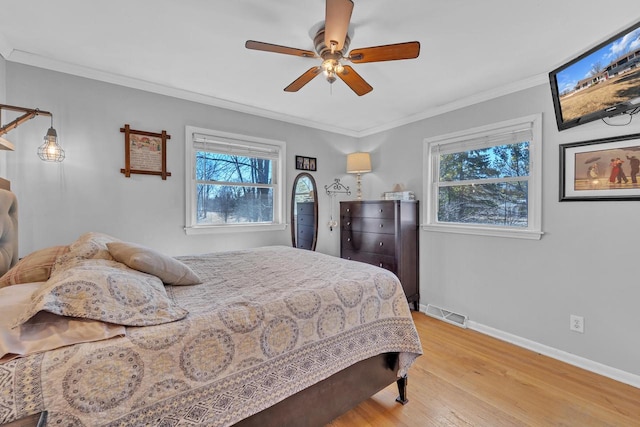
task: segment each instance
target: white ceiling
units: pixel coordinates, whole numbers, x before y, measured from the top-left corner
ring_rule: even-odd
[[[465,0],[355,0],[350,29],[351,49],[417,40],[422,44],[418,59],[351,65],[374,88],[372,92],[359,98],[339,79],[332,87],[319,76],[296,93],[286,93],[282,89],[320,60],[244,49],[244,42],[250,39],[313,51],[312,34],[324,18],[325,0],[112,0],[108,1],[66,0],[2,0],[0,7],[0,53],[6,60],[97,79],[354,136],[363,136],[506,93],[546,82],[550,70],[640,19],[640,0],[621,0],[611,3],[589,0]]]

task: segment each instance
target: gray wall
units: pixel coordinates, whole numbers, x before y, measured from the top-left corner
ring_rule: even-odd
[[[345,175],[346,159],[346,153],[354,150],[357,141],[353,138],[132,89],[14,63],[6,62],[7,101],[13,105],[52,111],[60,143],[67,153],[64,163],[45,163],[38,158],[36,152],[50,124],[48,117],[38,117],[10,132],[8,136],[16,145],[16,151],[8,155],[8,176],[20,201],[20,252],[22,256],[36,249],[53,245],[69,243],[84,231],[99,231],[153,247],[172,255],[210,252],[276,244],[290,245],[290,229],[279,231],[187,236],[184,232],[185,142],[185,126],[188,125],[284,141],[287,145],[287,207],[291,196],[291,186],[296,175],[294,160],[296,154],[318,158],[318,171],[312,173],[321,190],[336,177],[353,178]],[[165,130],[172,136],[167,145],[167,169],[173,175],[164,181],[158,176],[134,175],[127,179],[119,170],[124,167],[124,135],[118,130],[128,123],[134,129],[156,132]],[[321,224],[318,249],[328,253],[338,253],[338,238],[331,238],[327,224],[329,216],[329,197],[319,190],[320,205],[319,220]]]
[[[635,265],[640,255],[640,233],[637,221],[640,212],[638,202],[559,202],[559,144],[640,132],[640,115],[636,116],[630,126],[612,127],[598,121],[558,133],[548,85],[543,85],[364,138],[360,143],[360,149],[373,151],[374,171],[364,176],[367,196],[375,197],[396,182],[403,182],[424,201],[422,179],[423,138],[543,112],[543,191],[542,224],[545,234],[540,241],[427,232],[421,232],[421,304],[431,303],[469,316],[470,320],[593,361],[640,376],[640,341],[637,336],[640,325],[640,277]],[[569,330],[570,313],[585,317],[585,334],[578,334]]]
[[[18,150],[7,155],[7,175],[21,201],[21,255],[46,246],[69,243],[84,231],[95,230],[151,246],[172,255],[215,251],[273,244],[289,244],[291,231],[189,236],[184,235],[184,125],[190,125],[287,141],[288,192],[295,176],[294,155],[317,156],[319,171],[313,174],[320,189],[320,224],[319,251],[338,255],[339,231],[328,232],[329,200],[322,187],[339,177],[354,190],[354,177],[345,174],[345,154],[356,149],[372,151],[373,172],[363,175],[364,198],[375,198],[399,182],[422,198],[422,162],[424,138],[537,113],[543,112],[543,229],[545,234],[540,241],[421,232],[421,304],[433,303],[468,315],[473,322],[628,373],[640,376],[640,343],[638,339],[640,288],[634,269],[638,232],[634,222],[638,214],[637,202],[558,202],[558,144],[640,132],[640,117],[625,127],[608,127],[599,121],[560,133],[556,129],[549,89],[544,85],[357,140],[352,138],[18,64],[6,63],[6,103],[49,110],[54,113],[54,125],[68,156],[63,164],[43,164],[35,153],[49,124],[47,118],[37,118],[8,134]],[[172,137],[168,145],[168,169],[173,175],[164,182],[158,177],[135,175],[127,180],[119,171],[124,165],[123,136],[118,129],[127,122],[134,128],[152,131],[167,130]],[[569,314],[585,316],[585,334],[569,332]]]
[[[0,103],[6,103],[6,61],[0,54]],[[6,177],[7,166],[6,165],[6,154],[5,150],[0,150],[0,177]],[[5,124],[4,113],[0,113],[0,123]]]
[[[0,54],[0,102],[4,103],[5,101],[6,87],[6,61]]]

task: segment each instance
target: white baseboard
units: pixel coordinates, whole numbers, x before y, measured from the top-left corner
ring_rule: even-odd
[[[635,387],[640,389],[640,376],[629,373],[579,356],[520,337],[473,321],[468,321],[468,328],[493,337],[561,361],[615,380]]]
[[[467,325],[468,328],[484,334],[555,359],[586,370],[638,388],[640,388],[640,376],[605,365],[570,353],[530,340],[478,323],[474,321],[468,320]],[[420,304],[420,311],[424,313],[426,306]]]

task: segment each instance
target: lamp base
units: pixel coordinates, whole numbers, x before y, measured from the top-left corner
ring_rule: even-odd
[[[358,172],[356,177],[357,185],[357,200],[361,200],[362,199],[361,182],[361,174],[359,173]]]

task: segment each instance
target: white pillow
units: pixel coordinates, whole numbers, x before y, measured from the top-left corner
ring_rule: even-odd
[[[171,285],[190,285],[202,283],[201,279],[185,264],[176,259],[146,247],[128,242],[110,242],[106,244],[112,257],[117,261],[122,263],[133,269],[158,277],[163,283]]]

